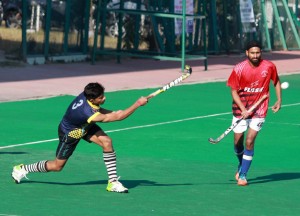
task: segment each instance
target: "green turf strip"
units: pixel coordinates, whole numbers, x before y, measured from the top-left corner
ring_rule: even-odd
[[[63,171],[59,173],[29,174],[30,180],[25,180],[19,186],[13,183],[10,176],[13,165],[20,163],[30,163],[54,158],[57,141],[51,141],[39,144],[0,149],[0,182],[1,192],[0,215],[114,215],[256,215],[297,215],[300,211],[298,200],[300,191],[299,146],[299,132],[300,118],[298,114],[300,104],[300,75],[281,76],[282,81],[288,81],[291,87],[283,91],[283,107],[279,113],[274,114],[270,111],[263,129],[257,139],[253,163],[248,175],[249,187],[238,187],[234,179],[237,161],[233,153],[232,133],[217,145],[212,145],[206,140],[210,137],[218,137],[231,123],[231,101],[230,92],[224,82],[192,85],[183,85],[175,87],[151,100],[147,106],[141,108],[131,117],[123,121],[99,125],[105,129],[113,139],[118,158],[118,173],[121,177],[120,181],[131,190],[129,194],[106,193],[107,176],[102,159],[102,151],[98,146],[81,141],[78,147]],[[57,138],[57,126],[72,96],[62,96],[48,99],[0,103],[1,123],[2,121],[0,147],[16,144]],[[104,108],[122,109],[134,102],[139,96],[151,93],[155,89],[143,89],[107,93],[107,102]],[[271,106],[274,102],[274,91],[272,90]],[[212,118],[212,114],[221,114]],[[129,130],[117,131],[125,128]]]

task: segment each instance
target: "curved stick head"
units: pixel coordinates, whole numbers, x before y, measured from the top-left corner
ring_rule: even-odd
[[[212,144],[217,144],[218,142],[219,141],[212,139],[214,138],[209,138],[208,141]]]

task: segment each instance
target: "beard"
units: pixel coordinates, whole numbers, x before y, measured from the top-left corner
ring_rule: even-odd
[[[254,66],[258,66],[261,60],[261,58],[252,58],[248,57],[248,59]]]

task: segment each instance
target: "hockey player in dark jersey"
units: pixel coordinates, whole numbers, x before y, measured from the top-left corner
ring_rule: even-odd
[[[128,189],[121,184],[118,180],[116,165],[116,154],[113,147],[111,138],[95,123],[98,122],[111,122],[123,120],[135,112],[136,109],[146,104],[148,100],[144,97],[139,98],[136,102],[126,109],[117,111],[107,110],[99,106],[105,103],[104,87],[98,83],[89,83],[84,89],[84,91],[75,98],[69,106],[59,125],[58,129],[59,143],[56,152],[56,158],[53,160],[45,160],[26,165],[22,164],[13,167],[12,177],[16,183],[20,183],[22,178],[27,178],[26,174],[33,172],[42,172],[61,171],[74,151],[80,140],[83,139],[88,142],[92,142],[101,146],[103,150],[103,157],[106,167],[108,175],[108,184],[106,190],[112,192],[127,193]]]

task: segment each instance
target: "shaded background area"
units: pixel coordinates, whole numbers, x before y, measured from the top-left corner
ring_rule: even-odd
[[[244,2],[237,0],[226,2],[219,0],[205,0],[183,1],[191,11],[188,10],[193,19],[189,21],[191,30],[186,35],[186,39],[181,41],[183,36],[175,34],[177,19],[162,16],[181,13],[179,8],[183,8],[182,4],[175,5],[173,0],[156,1],[152,0],[92,0],[84,1],[76,0],[72,1],[60,0],[41,0],[37,1],[31,0],[22,1],[18,0],[1,0],[0,13],[0,23],[2,23],[0,34],[0,49],[23,60],[28,56],[43,56],[47,60],[59,56],[71,56],[79,53],[88,57],[91,53],[94,60],[94,48],[97,49],[99,59],[110,50],[115,52],[126,51],[142,55],[147,51],[164,56],[177,55],[185,47],[187,54],[206,55],[206,53],[215,55],[224,54],[241,53],[246,42],[252,39],[259,39],[262,43],[265,50],[300,50],[299,28],[300,24],[298,0],[278,1],[277,2],[269,0],[263,1],[259,0]],[[205,18],[199,20],[199,16]],[[118,23],[124,23],[120,27]],[[23,38],[24,44],[20,43]]]

